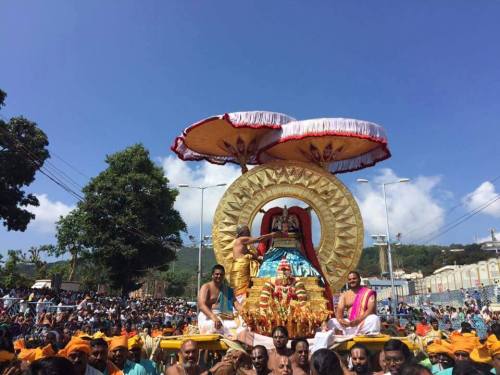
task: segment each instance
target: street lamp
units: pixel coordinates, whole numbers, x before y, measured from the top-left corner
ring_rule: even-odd
[[[206,189],[225,186],[228,185],[225,183],[220,183],[220,184],[205,186],[191,186],[187,184],[179,184],[178,187],[181,188],[189,188],[201,190],[201,205],[200,216],[199,239],[198,263],[197,276],[197,291],[196,295],[198,296],[199,291],[201,286],[201,271],[202,249],[204,240],[203,233],[203,218],[204,196],[204,192]]]
[[[384,203],[386,219],[386,228],[387,250],[387,257],[391,283],[391,290],[393,309],[393,313],[396,318],[396,309],[397,305],[395,288],[394,279],[391,245],[389,229],[389,222],[388,209],[386,197],[386,186],[394,184],[401,183],[409,182],[411,180],[408,178],[402,178],[395,181],[380,184],[382,187]],[[358,178],[356,181],[359,183],[368,183],[370,180]]]

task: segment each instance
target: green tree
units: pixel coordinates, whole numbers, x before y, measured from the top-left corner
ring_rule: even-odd
[[[76,280],[80,282],[83,288],[87,290],[96,290],[100,284],[106,284],[109,280],[107,271],[102,263],[95,261],[93,257],[88,255],[89,254],[85,254],[79,259],[78,272]]]
[[[70,271],[70,266],[68,262],[64,261],[54,263],[50,264],[50,268],[49,266],[47,272],[48,277],[52,277],[54,275],[59,274],[62,276],[62,280],[68,280],[68,276]]]
[[[85,221],[84,212],[77,208],[73,210],[67,215],[60,218],[56,225],[56,237],[58,242],[57,246],[52,249],[51,254],[58,257],[67,254],[71,255],[70,266],[70,270],[68,276],[68,281],[73,281],[74,279],[79,259],[82,255],[88,251],[85,234]]]
[[[169,262],[176,258],[174,249],[180,244],[180,231],[185,231],[185,225],[179,214],[173,207],[178,191],[168,188],[168,181],[164,175],[163,170],[152,162],[146,149],[141,145],[135,145],[122,151],[106,157],[108,168],[90,181],[83,191],[85,195],[83,202],[79,203],[79,208],[84,214],[84,229],[86,242],[92,249],[92,255],[95,261],[103,265],[107,269],[112,288],[121,288],[123,295],[139,287],[138,280],[151,268],[161,271],[167,270]]]
[[[4,91],[0,89],[0,107],[3,107],[4,106],[4,102],[6,97],[6,93]]]
[[[22,117],[15,117],[6,122],[0,119],[0,219],[8,230],[23,231],[27,228],[28,223],[36,216],[25,208],[29,206],[38,206],[39,202],[35,195],[26,193],[22,188],[31,184],[34,180],[35,174],[43,165],[45,161],[49,156],[47,136],[36,124]],[[0,90],[0,108],[3,107],[6,94]]]
[[[166,297],[177,297],[186,296],[188,292],[188,285],[190,281],[191,276],[189,273],[181,271],[179,272],[169,271],[164,274],[164,278],[167,283],[165,290]]]
[[[19,266],[23,261],[23,254],[21,250],[8,250],[8,256],[2,271],[1,279],[2,283],[5,287],[10,288],[26,286],[30,283],[28,281],[19,271]]]
[[[35,278],[38,279],[45,278],[47,275],[47,262],[43,260],[42,253],[49,253],[53,252],[54,246],[52,245],[42,245],[40,246],[34,246],[29,249],[27,253],[23,258],[24,263],[34,264],[35,270]]]

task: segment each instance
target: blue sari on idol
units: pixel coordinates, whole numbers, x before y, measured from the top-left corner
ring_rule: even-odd
[[[287,238],[274,238],[272,247],[264,254],[263,261],[256,276],[260,278],[273,277],[277,277],[277,269],[280,262],[284,257],[291,266],[293,276],[298,277],[316,277],[323,280],[321,275],[299,249],[300,243],[295,237],[289,237]]]

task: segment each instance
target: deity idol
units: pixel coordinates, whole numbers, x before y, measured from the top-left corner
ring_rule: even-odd
[[[269,277],[276,277],[279,264],[284,258],[290,266],[293,274],[295,277],[316,277],[323,280],[322,275],[311,261],[311,258],[316,258],[311,240],[307,256],[304,248],[306,243],[303,239],[303,235],[301,231],[299,217],[295,214],[290,214],[286,206],[282,210],[282,215],[272,217],[271,232],[280,232],[281,236],[272,238],[271,247],[265,252],[262,263],[257,274],[258,278]],[[306,210],[296,207],[292,207],[300,212],[305,212]],[[265,250],[265,246],[258,249]]]

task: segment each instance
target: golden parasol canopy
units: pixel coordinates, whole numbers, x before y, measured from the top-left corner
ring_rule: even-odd
[[[341,118],[321,118],[288,122],[281,127],[281,132],[271,134],[262,141],[258,157],[260,163],[273,159],[303,161],[316,164],[334,173],[348,172],[371,166],[391,156],[387,143],[387,139],[384,129],[377,124],[360,120]]]
[[[226,113],[205,119],[186,128],[181,135],[176,138],[171,148],[182,160],[205,160],[217,164],[224,164],[228,162],[239,164],[246,173],[246,164],[258,164],[257,155],[260,148],[261,139],[268,137],[272,133],[279,133],[282,125],[294,120],[294,119],[284,114],[264,111]]]

